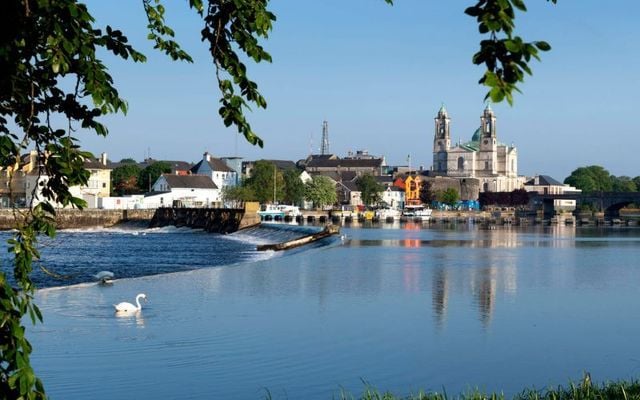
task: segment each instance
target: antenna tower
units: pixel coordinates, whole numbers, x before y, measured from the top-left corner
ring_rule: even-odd
[[[325,120],[322,125],[322,136],[321,149],[321,153],[322,155],[329,154],[329,148],[328,127],[328,122]]]

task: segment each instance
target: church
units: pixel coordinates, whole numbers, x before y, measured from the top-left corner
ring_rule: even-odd
[[[447,111],[443,105],[438,112],[435,121],[435,132],[433,146],[433,165],[429,175],[453,178],[474,178],[478,180],[480,193],[488,191],[494,192],[512,191],[523,187],[524,177],[518,177],[517,168],[517,148],[498,142],[496,116],[488,104],[480,117],[480,126],[473,135],[470,141],[451,145],[451,120],[448,115]]]

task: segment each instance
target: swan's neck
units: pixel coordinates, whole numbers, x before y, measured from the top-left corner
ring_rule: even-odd
[[[140,301],[141,296],[136,296],[136,301],[137,309],[139,310],[141,309],[141,305],[139,299]]]

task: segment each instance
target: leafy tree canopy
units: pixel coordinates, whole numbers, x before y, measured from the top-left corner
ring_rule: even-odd
[[[172,170],[170,165],[166,162],[158,161],[146,167],[140,171],[137,181],[138,181],[138,187],[143,191],[150,191],[151,187],[162,174],[166,174],[171,173]]]
[[[255,195],[256,200],[262,203],[266,203],[277,202],[283,198],[284,194],[284,180],[282,172],[277,169],[276,165],[268,161],[260,160],[255,163],[250,176],[244,183]]]
[[[300,205],[304,200],[305,191],[304,184],[300,177],[300,171],[296,169],[288,169],[283,172],[284,184],[284,195],[283,199],[286,203],[294,205]]]
[[[125,164],[113,169],[111,173],[112,189],[116,195],[121,195],[139,193],[140,189],[138,185],[138,181],[141,171],[137,164]]]
[[[227,205],[239,207],[243,202],[256,200],[256,196],[252,189],[245,185],[239,185],[237,186],[227,186],[223,187],[222,192],[222,196],[223,200]]]
[[[565,179],[564,183],[575,187],[582,190],[583,192],[587,193],[599,191],[612,191],[613,187],[611,176],[608,171],[601,166],[593,165],[592,166],[580,167],[573,171],[570,176]]]
[[[378,183],[374,176],[370,174],[364,174],[357,178],[355,182],[358,189],[361,193],[361,199],[365,205],[371,205],[379,202],[380,198],[380,193],[385,189],[382,185]]]
[[[638,189],[636,184],[634,180],[627,176],[611,176],[612,184],[612,191],[617,192],[636,192]]]
[[[137,164],[137,161],[135,159],[131,158],[124,158],[120,160],[121,165],[122,164]]]
[[[305,196],[307,200],[311,201],[316,208],[320,208],[326,205],[333,205],[337,200],[337,195],[334,182],[330,178],[323,176],[315,176],[313,179],[305,184]]]
[[[442,203],[446,204],[450,206],[454,206],[460,198],[458,190],[450,187],[442,191],[438,191],[436,194],[437,200]]]
[[[424,180],[420,188],[419,197],[421,202],[428,205],[432,204],[436,199],[436,193],[433,189],[432,183],[426,180]]]

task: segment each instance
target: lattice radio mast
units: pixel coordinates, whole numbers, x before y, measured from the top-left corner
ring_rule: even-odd
[[[329,154],[329,148],[328,127],[328,122],[325,120],[322,125],[322,136],[321,149],[321,153],[322,155]]]

